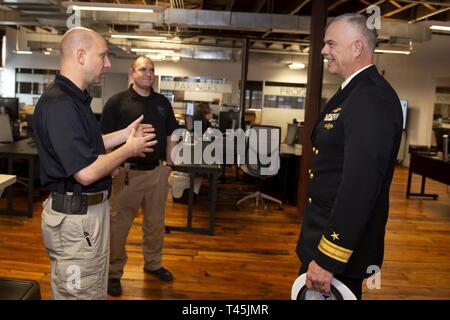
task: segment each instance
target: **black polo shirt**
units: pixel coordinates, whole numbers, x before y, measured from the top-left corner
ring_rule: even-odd
[[[33,119],[33,126],[40,159],[41,177],[41,183],[46,186],[52,191],[56,190],[56,184],[60,181],[66,181],[67,191],[72,191],[72,186],[76,181],[73,175],[77,172],[93,163],[99,155],[106,153],[100,129],[90,106],[92,99],[86,90],[82,91],[70,80],[57,73],[55,80],[48,88],[40,98],[36,106]],[[111,177],[107,176],[87,186],[82,188],[83,192],[96,192],[109,189],[111,182]]]
[[[167,98],[160,94],[153,91],[147,97],[139,95],[130,85],[129,89],[112,96],[105,105],[100,122],[103,133],[108,133],[125,128],[143,114],[144,118],[142,122],[150,124],[155,128],[155,132],[158,143],[152,147],[154,151],[146,154],[145,158],[139,157],[131,158],[126,162],[142,165],[150,165],[155,164],[160,160],[166,160],[166,153],[167,137],[171,135],[174,130],[178,128],[178,124],[175,118],[173,110],[171,105]]]

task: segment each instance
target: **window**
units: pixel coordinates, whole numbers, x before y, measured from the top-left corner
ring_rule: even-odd
[[[263,90],[263,82],[259,81],[248,81],[246,82],[245,103],[245,108],[248,109],[261,109],[262,105]]]
[[[49,84],[53,82],[56,74],[57,70],[38,69],[22,68],[15,68],[16,74],[15,92],[19,99],[21,103],[29,104],[33,104],[40,96],[42,94]]]
[[[226,78],[198,77],[189,77],[173,76],[161,75],[160,93],[166,97],[172,104],[177,102],[192,101],[200,101],[206,97],[211,101],[222,99],[218,95],[226,96],[227,94],[220,91],[216,92],[218,85],[227,84]],[[191,94],[197,91],[201,94]],[[207,91],[209,87],[211,90]],[[188,95],[187,92],[191,92]]]
[[[169,101],[171,103],[175,102],[174,101],[174,91],[172,90],[160,90],[160,94],[161,94],[166,97]]]
[[[305,84],[290,83],[274,82],[266,82],[264,90],[264,107],[274,108],[293,109],[304,109],[305,97]]]
[[[32,92],[32,83],[30,82],[19,82],[17,83],[18,89],[18,93],[25,94],[31,94]]]

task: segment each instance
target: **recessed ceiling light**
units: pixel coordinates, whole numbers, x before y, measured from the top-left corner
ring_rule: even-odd
[[[401,54],[408,55],[412,52],[408,51],[397,50],[383,49],[375,49],[375,53],[386,53]]]
[[[288,65],[289,70],[290,69],[294,69],[296,70],[300,69],[304,69],[305,68],[305,64],[301,63],[292,63]]]
[[[157,40],[165,40],[168,38],[164,36],[151,36],[139,35],[121,34],[112,34],[111,37],[114,38],[134,39],[138,39]]]
[[[32,51],[20,50],[15,50],[13,51],[17,54],[32,54]]]
[[[137,48],[132,48],[131,51],[134,52],[151,53],[156,53],[173,54],[174,52],[174,50],[156,49]]]
[[[155,11],[152,9],[135,8],[114,6],[115,7],[109,6],[85,6],[73,5],[71,6],[73,10],[86,11],[97,11],[114,12],[145,13],[152,13]]]
[[[429,27],[431,28],[430,29],[434,30],[445,31],[450,31],[450,26],[443,26],[437,25],[433,25]]]

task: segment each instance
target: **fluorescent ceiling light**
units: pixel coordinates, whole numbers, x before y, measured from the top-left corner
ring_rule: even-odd
[[[408,55],[412,52],[408,51],[395,50],[383,49],[375,49],[375,53],[386,53],[401,54]]]
[[[138,35],[120,34],[112,34],[111,37],[114,38],[134,39],[139,39],[158,40],[165,40],[168,38],[164,36],[152,36]]]
[[[15,50],[13,51],[17,54],[32,54],[32,51],[19,50]]]
[[[44,51],[45,56],[46,55],[50,55],[51,53],[48,51]]]
[[[165,60],[165,56],[163,55],[146,55],[146,57],[150,58],[152,60]]]
[[[289,70],[290,69],[294,69],[296,70],[299,69],[303,69],[305,68],[305,64],[301,63],[292,63],[288,65]]]
[[[174,52],[174,50],[155,49],[135,48],[132,48],[131,51],[134,52],[152,53],[156,53],[173,54]]]
[[[153,13],[154,11],[153,9],[133,8],[129,7],[107,6],[85,6],[73,5],[71,6],[73,10],[84,11],[96,11],[117,12],[126,12],[131,13],[129,12],[138,13]]]
[[[434,30],[445,31],[450,31],[450,26],[449,26],[434,25],[430,26],[430,29]]]

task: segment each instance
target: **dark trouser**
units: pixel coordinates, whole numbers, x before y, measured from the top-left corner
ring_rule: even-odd
[[[362,300],[362,287],[363,279],[360,279],[350,278],[340,275],[334,275],[334,279],[335,278],[340,281],[349,288],[358,300]],[[307,268],[302,266],[300,269],[300,275],[307,272]]]

